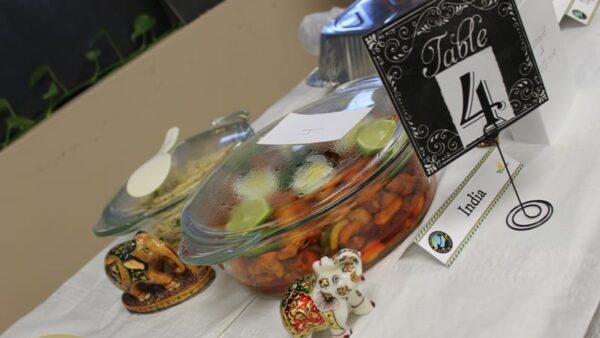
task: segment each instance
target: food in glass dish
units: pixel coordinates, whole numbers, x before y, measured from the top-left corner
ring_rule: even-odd
[[[229,154],[245,140],[252,135],[253,131],[248,123],[248,114],[243,112],[237,112],[214,121],[211,128],[194,135],[177,143],[170,152],[170,166],[165,181],[153,192],[144,196],[134,196],[128,193],[126,185],[124,184],[105,207],[98,222],[94,226],[93,231],[98,236],[120,235],[143,228],[150,232],[154,232],[149,228],[157,222],[156,229],[166,238],[172,238],[173,243],[177,242],[178,222],[172,217],[175,206],[182,204],[178,210],[180,211],[186,198],[190,195],[201,181]]]
[[[293,281],[311,271],[312,263],[323,256],[331,256],[343,248],[360,251],[366,268],[370,267],[392,250],[414,230],[428,209],[435,191],[435,180],[426,176],[399,123],[398,118],[379,82],[372,79],[354,88],[342,90],[300,111],[307,114],[338,111],[373,106],[368,115],[340,140],[314,144],[265,146],[256,143],[268,130],[262,131],[249,140],[226,160],[218,171],[202,184],[183,212],[182,223],[184,235],[179,251],[183,260],[191,264],[221,264],[226,271],[244,284],[266,293],[281,295]]]
[[[174,170],[160,186],[157,190],[143,200],[140,207],[150,210],[163,208],[168,205],[171,201],[181,199],[182,196],[187,196],[203,178],[212,171],[215,166],[223,160],[234,147],[231,143],[212,153],[206,155],[198,159],[193,160],[186,164],[181,168]]]
[[[182,236],[182,230],[180,224],[180,217],[185,203],[179,203],[179,204],[160,214],[160,217],[155,218],[149,225],[143,228],[144,231],[175,248],[179,246]]]
[[[415,156],[412,155],[394,169],[399,172],[388,179],[376,180],[324,215],[282,235],[280,239],[251,249],[235,259],[224,263],[225,269],[234,275],[244,284],[255,287],[267,293],[280,293],[294,280],[309,270],[313,262],[323,255],[332,255],[342,248],[350,248],[361,252],[364,264],[368,268],[392,249],[413,230],[427,210],[433,196],[435,186],[424,174]],[[368,161],[361,161],[340,171],[337,176],[329,181],[316,191],[302,196],[274,195],[271,200],[260,199],[242,201],[234,210],[225,228],[250,230],[255,226],[271,221],[275,223],[305,214],[305,210],[310,210],[332,191],[358,177]],[[368,176],[369,172],[362,172],[363,177]]]

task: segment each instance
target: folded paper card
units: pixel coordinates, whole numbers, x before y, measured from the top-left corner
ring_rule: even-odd
[[[586,25],[587,25],[591,22],[600,3],[600,0],[574,0],[570,6],[567,11],[567,15],[577,21]]]
[[[560,22],[567,12],[569,8],[573,2],[573,0],[553,0],[552,4],[553,4],[557,20],[557,22]]]
[[[436,212],[416,237],[415,242],[440,261],[448,266],[452,265],[460,253],[479,227],[483,224],[487,216],[508,188],[510,183],[500,154],[496,148],[490,148],[440,208]],[[522,164],[505,155],[506,162],[513,178],[522,170]]]
[[[517,124],[510,127],[511,134],[516,141],[537,144],[550,144],[556,140],[573,103],[576,92],[574,78],[570,68],[558,23],[554,20],[552,4],[548,1],[524,0],[519,3],[519,7],[526,33],[529,37],[548,95],[551,99],[544,105],[534,111]]]
[[[257,143],[264,145],[282,145],[305,144],[325,142],[339,140],[346,134],[368,114],[371,108],[359,109],[320,114],[310,114],[310,115],[291,113],[284,118],[269,132]]]

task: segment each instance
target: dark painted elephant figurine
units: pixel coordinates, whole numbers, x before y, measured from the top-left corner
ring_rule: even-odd
[[[364,296],[359,290],[359,284],[364,279],[362,275],[362,264],[359,252],[348,249],[342,249],[333,258],[325,257],[313,263],[314,274],[310,274],[296,281],[289,289],[281,304],[280,312],[284,326],[291,335],[296,338],[310,337],[314,331],[330,329],[333,337],[340,337],[349,338],[352,332],[346,321],[350,312],[361,315],[371,312],[375,304]]]
[[[215,272],[211,267],[200,267],[188,266],[181,261],[172,247],[147,233],[143,232],[138,232],[133,239],[117,245],[108,252],[105,258],[105,272],[114,285],[124,291],[122,300],[127,309],[133,312],[151,312],[172,306],[189,298],[205,288],[214,280]]]

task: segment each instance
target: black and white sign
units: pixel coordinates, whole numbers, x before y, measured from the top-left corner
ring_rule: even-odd
[[[426,3],[397,20],[367,35],[363,39],[413,145],[427,174],[433,174],[478,144],[488,136],[505,128],[547,101],[548,97],[514,0],[434,0]]]

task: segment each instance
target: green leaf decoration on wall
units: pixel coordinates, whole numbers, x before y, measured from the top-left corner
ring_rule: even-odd
[[[141,14],[135,18],[134,23],[134,29],[131,35],[131,40],[136,41],[140,37],[144,36],[147,33],[153,28],[156,23],[156,19],[151,17],[146,14]]]
[[[52,98],[57,96],[59,94],[59,90],[55,82],[51,82],[51,83],[47,91],[43,96],[44,101],[45,100],[48,100]]]
[[[11,115],[15,115],[13,109],[12,111],[12,107],[7,99],[3,97],[0,97],[0,112],[2,111],[6,111],[10,112]]]
[[[48,72],[50,68],[48,64],[41,64],[34,69],[31,75],[29,83],[30,86],[33,86],[38,83],[43,76]]]
[[[90,61],[94,62],[98,60],[98,59],[101,54],[101,50],[90,50],[92,51],[88,51],[85,55],[85,58]]]
[[[6,119],[7,128],[12,129],[17,129],[22,132],[27,130],[32,127],[35,123],[35,121],[29,118],[20,116],[11,116]]]
[[[4,118],[6,130],[4,142],[0,141],[0,151],[32,127],[37,123],[48,117],[53,113],[55,108],[59,107],[87,88],[91,86],[104,76],[120,66],[136,57],[148,47],[158,41],[153,32],[157,19],[146,14],[141,14],[134,19],[131,40],[134,42],[140,38],[141,43],[137,50],[129,55],[124,56],[106,29],[101,29],[92,39],[89,48],[96,48],[87,51],[84,55],[85,59],[94,63],[95,68],[92,77],[72,88],[68,88],[58,77],[49,64],[41,64],[34,68],[29,79],[29,86],[44,85],[49,82],[49,86],[42,97],[48,104],[44,117],[33,119],[17,115],[7,98],[0,97],[0,115]],[[104,38],[119,60],[103,68],[100,64],[99,59],[101,55],[108,55],[105,49],[104,53],[99,47],[94,45],[98,38]]]

